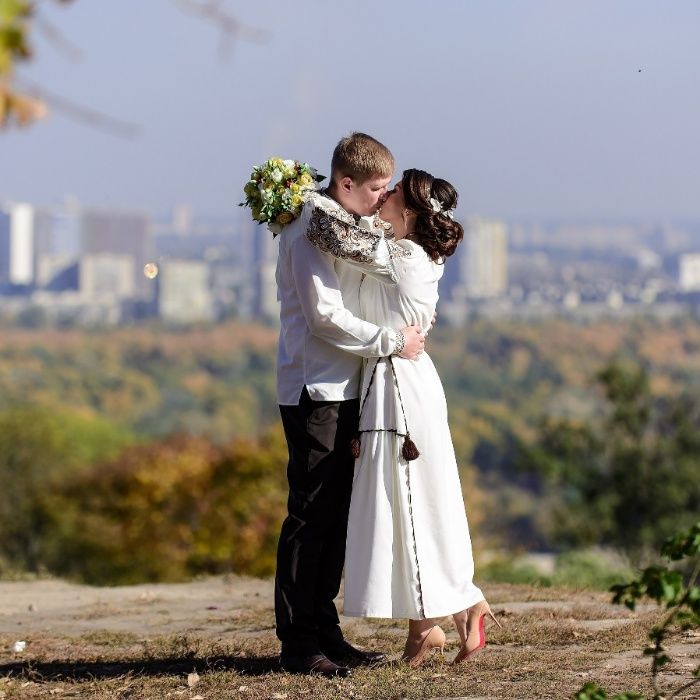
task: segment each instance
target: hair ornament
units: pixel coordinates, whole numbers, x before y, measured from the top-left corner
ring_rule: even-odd
[[[434,197],[430,197],[429,199],[432,209],[435,213],[439,213],[444,215],[451,219],[454,219],[453,209],[444,209],[442,204]]]

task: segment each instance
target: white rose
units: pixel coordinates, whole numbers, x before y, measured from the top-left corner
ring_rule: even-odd
[[[276,168],[272,171],[271,175],[271,179],[276,183],[280,183],[283,179],[283,175],[281,171],[277,168]]]
[[[289,170],[294,169],[295,165],[295,161],[291,159],[288,159],[283,161],[285,168]]]

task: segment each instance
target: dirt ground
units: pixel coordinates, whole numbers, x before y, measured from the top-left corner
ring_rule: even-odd
[[[641,654],[648,628],[659,618],[659,611],[649,606],[634,613],[609,603],[610,594],[503,585],[489,586],[486,592],[504,629],[488,628],[488,647],[467,664],[454,667],[450,663],[457,650],[457,636],[448,619],[443,621],[449,642],[443,658],[437,656],[416,671],[399,663],[404,633],[403,621],[341,619],[347,637],[362,646],[387,651],[392,661],[375,669],[357,669],[351,679],[332,681],[280,673],[277,667],[271,581],[239,577],[218,577],[189,583],[96,588],[54,580],[0,583],[0,698],[62,697],[111,698],[157,698],[275,700],[300,698],[370,700],[449,698],[490,699],[571,698],[586,681],[600,682],[610,693],[632,690],[651,695],[648,659]],[[667,694],[692,680],[690,674],[700,658],[700,632],[676,632],[668,647],[673,660],[660,680]],[[700,698],[700,685],[677,694],[678,698]]]

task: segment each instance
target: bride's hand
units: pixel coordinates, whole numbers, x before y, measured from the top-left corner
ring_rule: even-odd
[[[424,349],[425,340],[425,336],[421,328],[417,326],[408,326],[400,329],[404,336],[405,342],[403,350],[399,353],[399,357],[413,360],[417,359]]]

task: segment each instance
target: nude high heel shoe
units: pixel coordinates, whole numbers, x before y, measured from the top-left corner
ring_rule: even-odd
[[[421,642],[414,641],[409,637],[406,642],[404,653],[401,659],[414,668],[421,665],[430,650],[439,649],[442,655],[446,641],[446,637],[444,632],[438,625],[434,625]],[[417,647],[415,650],[410,649],[412,646]]]
[[[467,640],[462,645],[458,653],[453,662],[455,664],[463,662],[485,647],[486,643],[485,628],[485,619],[487,615],[501,628],[503,628],[495,617],[486,601],[482,601],[469,608],[468,612],[467,631]]]

